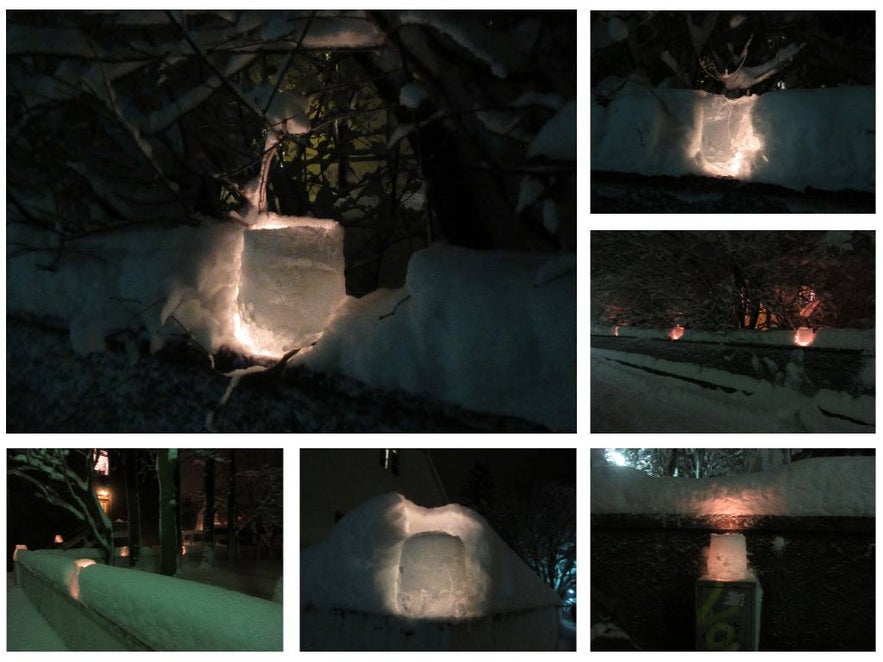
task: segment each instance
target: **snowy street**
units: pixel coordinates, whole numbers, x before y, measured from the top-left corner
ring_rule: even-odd
[[[714,355],[717,349],[693,345],[675,349],[672,343],[615,338],[599,340],[599,345],[608,345],[613,340],[627,340],[626,347],[651,347],[647,354],[605,350],[593,344],[591,368],[591,429],[593,433],[604,432],[874,432],[873,396],[865,395],[855,398],[842,391],[818,388],[807,375],[831,375],[831,366],[825,360],[808,362],[805,368],[792,359],[778,365],[770,358],[736,358],[738,353],[759,352],[759,348],[726,348],[732,363],[741,368],[724,370],[706,367],[698,357]],[[745,368],[745,362],[760,369],[761,374],[753,375]],[[661,355],[673,358],[672,353],[680,353],[680,361],[655,358]],[[763,352],[777,353],[774,348],[763,348]],[[690,362],[684,362],[686,353],[691,355]],[[823,377],[829,383],[835,378]]]

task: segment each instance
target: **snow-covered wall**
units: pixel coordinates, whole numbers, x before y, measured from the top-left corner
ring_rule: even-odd
[[[698,479],[652,477],[629,467],[604,467],[591,470],[591,510],[593,514],[657,514],[707,516],[727,515],[875,517],[875,457],[808,458],[771,471]]]
[[[301,645],[304,650],[386,649],[390,646],[408,649],[553,649],[557,640],[559,597],[522,562],[477,513],[454,504],[436,508],[420,508],[397,493],[372,498],[340,520],[326,540],[301,551]],[[353,630],[345,642],[337,636],[342,626]],[[364,622],[364,627],[353,627],[352,622]]]
[[[75,650],[281,651],[283,642],[282,605],[224,589],[140,571],[100,565],[91,560],[73,559],[68,555],[27,551],[16,554],[16,573],[27,595],[69,647]]]
[[[850,87],[785,90],[733,99],[692,90],[650,88],[647,84],[634,77],[623,84],[605,81],[597,89],[602,93],[593,97],[591,112],[592,142],[591,169],[651,175],[687,175],[720,176],[779,185],[801,191],[808,187],[827,190],[875,191],[874,87]],[[614,90],[607,96],[604,89]]]
[[[765,331],[758,331],[745,329],[715,332],[684,327],[678,341],[712,343],[796,347],[797,330],[789,330],[777,329]],[[859,350],[873,353],[875,349],[875,329],[851,329],[822,328],[813,330],[811,348],[830,349]],[[670,340],[671,329],[646,328],[621,325],[612,327],[602,326],[593,326],[590,332],[594,335]]]

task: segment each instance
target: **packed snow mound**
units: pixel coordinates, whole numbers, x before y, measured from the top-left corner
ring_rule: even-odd
[[[377,388],[407,391],[479,411],[533,420],[556,430],[576,430],[576,257],[571,253],[544,255],[496,251],[479,251],[439,244],[415,253],[410,261],[404,290],[379,290],[361,299],[348,298],[315,348],[294,358],[315,370],[341,372]]]
[[[591,512],[595,514],[656,514],[700,516],[840,516],[875,517],[875,457],[861,457],[808,458],[771,471],[702,479],[651,477],[637,470],[625,467],[604,467],[591,470]]]
[[[347,609],[419,619],[448,619],[471,618],[560,604],[559,598],[502,540],[480,516],[470,509],[454,504],[436,508],[425,508],[415,505],[399,494],[390,493],[372,498],[340,520],[327,539],[301,551],[301,607]]]
[[[602,81],[595,91],[612,90],[607,97],[600,93],[592,99],[591,169],[596,170],[671,176],[694,175],[732,178],[779,185],[801,191],[809,187],[826,190],[875,191],[874,87],[781,90],[733,100],[699,91],[672,89],[654,89],[634,78],[618,83]]]

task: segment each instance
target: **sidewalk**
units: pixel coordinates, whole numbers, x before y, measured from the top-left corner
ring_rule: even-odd
[[[21,588],[15,586],[14,573],[7,573],[7,651],[65,651],[69,650],[53,630],[27,598]]]

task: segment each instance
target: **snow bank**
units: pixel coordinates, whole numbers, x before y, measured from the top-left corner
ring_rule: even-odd
[[[301,650],[553,650],[557,642],[560,599],[535,575],[481,518],[471,510],[454,504],[432,509],[419,507],[397,494],[385,494],[369,500],[340,520],[326,540],[301,551]]]
[[[620,87],[606,80],[596,90],[612,89],[610,96],[593,96],[591,169],[598,170],[672,176],[688,175],[721,176],[779,185],[802,191],[808,187],[829,190],[875,191],[874,87],[784,90],[733,99],[694,90],[653,89],[633,77]]]
[[[700,342],[724,344],[730,343],[735,344],[777,346],[796,346],[796,330],[777,329],[764,331],[742,329],[716,332],[696,330],[686,326],[680,339],[684,342]],[[815,348],[851,350],[860,350],[873,353],[875,349],[875,329],[855,329],[821,328],[815,330],[811,346]],[[666,340],[670,339],[671,328],[664,329],[643,328],[622,325],[611,327],[592,326],[592,335],[610,335],[620,337],[627,337]]]
[[[81,602],[135,635],[154,650],[215,651],[257,651],[282,650],[283,636],[283,610],[281,604],[212,586],[139,571],[95,565],[80,575]]]
[[[326,540],[303,550],[301,554],[301,606],[349,609],[366,612],[418,618],[430,617],[450,619],[471,618],[560,604],[558,596],[530,570],[477,513],[467,508],[453,504],[437,508],[421,508],[398,494],[385,494],[369,500],[340,520]]]
[[[140,571],[97,564],[92,559],[71,559],[69,555],[40,551],[34,552],[22,551],[16,557],[16,574],[27,573],[28,580],[20,583],[67,644],[82,650],[119,650],[132,646],[136,649],[200,651],[231,650],[282,650],[282,605],[220,588]],[[88,611],[99,614],[115,627],[108,629]],[[96,641],[102,642],[100,648],[93,648]]]
[[[522,417],[559,430],[576,430],[576,262],[574,254],[539,255],[494,251],[478,251],[436,244],[411,256],[404,290],[380,290],[360,299],[347,299],[316,348],[295,358],[314,370],[339,371],[375,387],[408,391],[484,412]]]
[[[604,467],[591,469],[591,513],[596,514],[656,514],[702,516],[726,515],[791,516],[830,516],[875,517],[875,457],[833,457],[802,460],[771,471],[701,479],[663,477],[655,478],[634,469],[623,467]]]
[[[156,350],[170,334],[181,334],[185,327],[205,347],[214,350],[230,339],[238,276],[236,259],[242,249],[242,230],[231,224],[195,227],[186,226],[124,231],[92,236],[69,242],[61,259],[52,269],[47,269],[55,257],[51,246],[40,246],[34,239],[18,236],[27,231],[10,225],[8,243],[21,239],[43,252],[29,252],[7,258],[7,311],[57,319],[69,328],[73,349],[82,354],[105,351],[105,336],[120,330],[145,328]]]
[[[783,388],[765,381],[690,364],[673,362],[635,354],[628,354],[593,348],[591,366],[592,394],[592,427],[593,431],[697,432],[872,432],[875,424],[875,400],[873,396],[852,397],[847,393],[822,389],[809,397],[799,391],[800,371],[792,364]],[[738,390],[734,392],[707,388],[673,377],[652,374],[644,369],[618,363],[619,359],[645,367]]]

